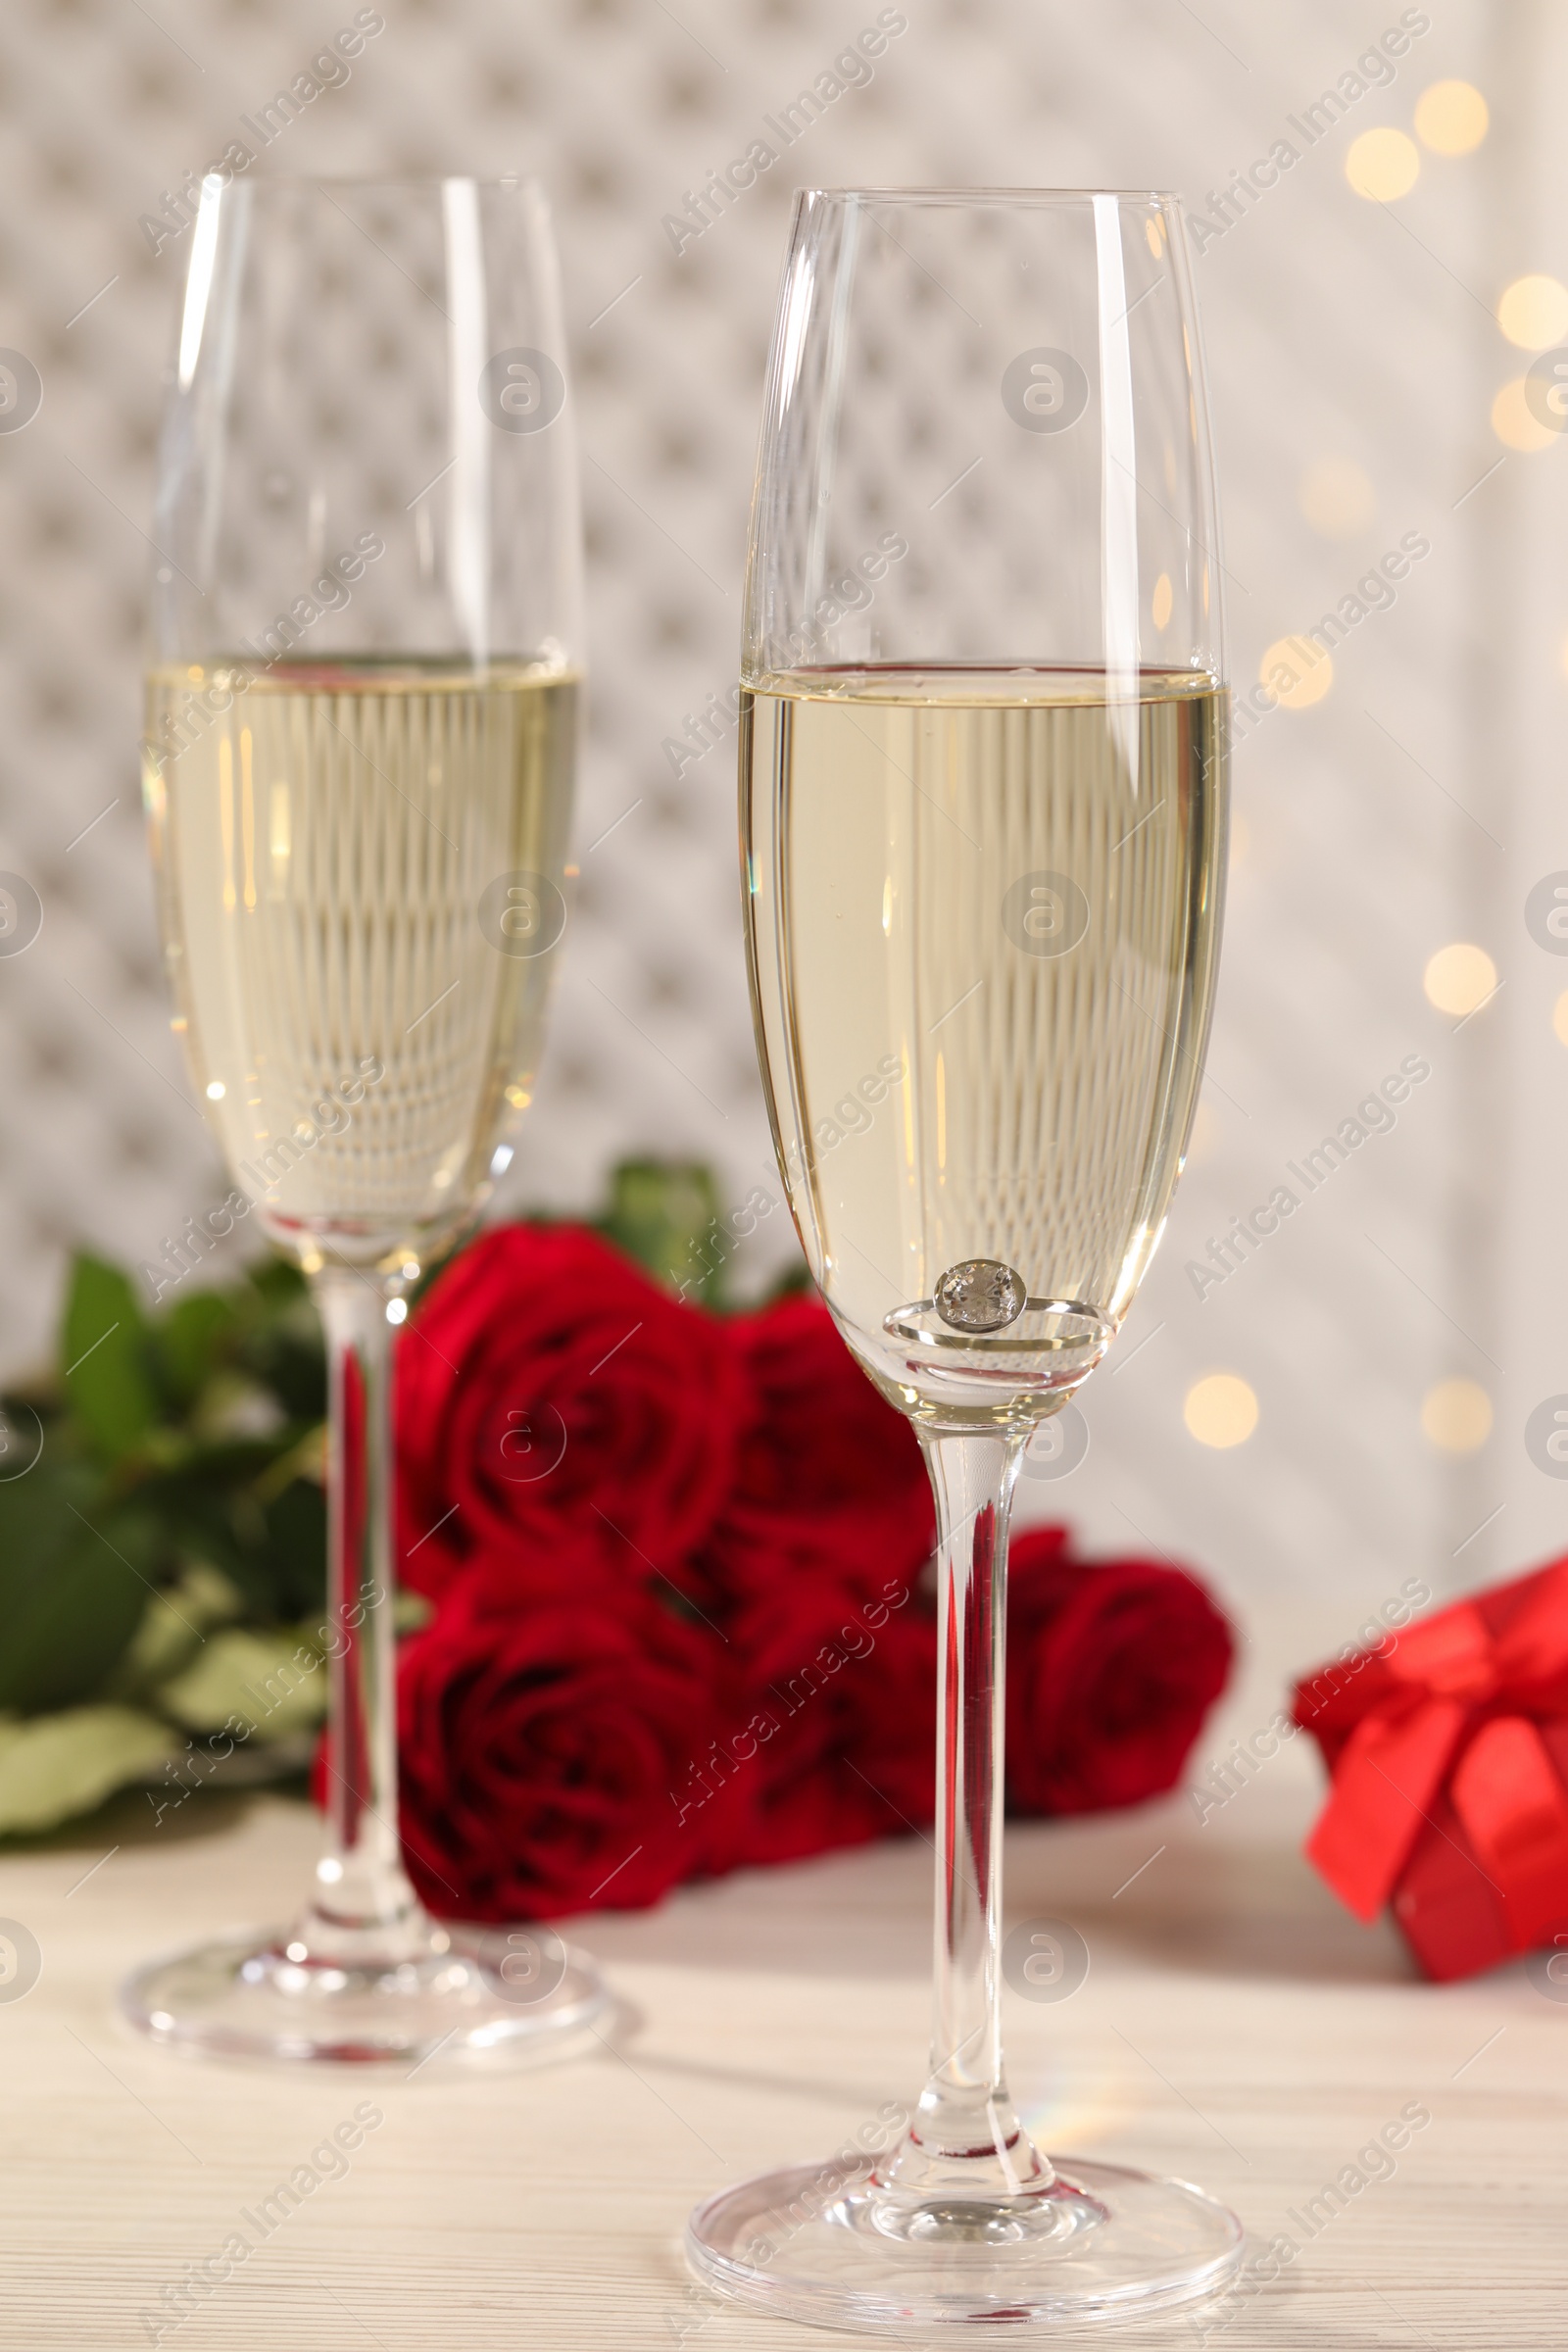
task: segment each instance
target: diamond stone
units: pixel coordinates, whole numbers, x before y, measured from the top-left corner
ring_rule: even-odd
[[[989,1333],[1003,1329],[1017,1319],[1026,1305],[1027,1292],[1021,1275],[1001,1261],[977,1259],[961,1262],[949,1269],[937,1284],[934,1302],[939,1316],[951,1327],[964,1332]]]

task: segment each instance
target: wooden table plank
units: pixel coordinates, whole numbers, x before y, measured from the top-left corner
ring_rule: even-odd
[[[153,2341],[142,2314],[367,2098],[384,2117],[360,2149],[162,2341],[187,2352],[477,2352],[699,2344],[708,2352],[800,2345],[803,2330],[731,2313],[687,2287],[677,2245],[687,2208],[711,2187],[785,2158],[820,2158],[887,2099],[916,2093],[926,2032],[930,1853],[914,1840],[686,1891],[653,1915],[601,1915],[575,1932],[600,1957],[626,2006],[611,2046],[590,2060],[488,2079],[427,2066],[417,2077],[205,2066],[140,2044],[116,2019],[109,1988],[146,1953],[249,1919],[276,1917],[303,1886],[318,1835],[303,1807],[264,1797],[194,1818],[178,1838],[124,1834],[109,1860],[80,1845],[9,1856],[0,1867],[0,1908],[37,1935],[45,1970],[31,1994],[0,2007],[0,2162],[6,2182],[0,2345],[115,2348]],[[1288,2230],[1299,2248],[1275,2284],[1207,2316],[1116,2334],[1123,2345],[1544,2347],[1565,2341],[1563,2048],[1568,2007],[1544,1998],[1522,1966],[1445,1989],[1415,1982],[1390,1929],[1359,1930],[1319,1887],[1295,1851],[1317,1792],[1311,1767],[1294,1758],[1203,1826],[1182,1799],[1135,1815],[1009,1831],[1008,1917],[1068,1919],[1090,1944],[1090,1978],[1068,2001],[1007,2000],[1009,2062],[1021,2107],[1048,2145],[1184,2173],[1237,2205],[1258,2249]],[[1431,2114],[1394,2165],[1314,2230],[1306,2206],[1411,2101]]]

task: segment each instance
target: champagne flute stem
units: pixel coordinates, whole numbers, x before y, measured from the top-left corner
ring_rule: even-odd
[[[327,1785],[328,1847],[318,1866],[307,1942],[324,1958],[333,1943],[346,1958],[395,1957],[421,1915],[402,1863],[398,1820],[392,1505],[393,1448],[391,1398],[393,1332],[387,1318],[387,1294],[373,1277],[329,1267],[316,1277],[315,1292],[326,1338],[329,1394],[328,1510],[328,1623],[330,1630],[331,1716]]]
[[[917,2195],[1004,2199],[1049,2185],[1053,2173],[1021,2128],[1006,2088],[1002,2054],[999,1973],[1004,1780],[1005,1576],[1008,1513],[1026,1432],[923,1433],[921,1440],[937,1504],[939,1592],[933,2041],[930,2077],[911,2129],[884,2180]]]

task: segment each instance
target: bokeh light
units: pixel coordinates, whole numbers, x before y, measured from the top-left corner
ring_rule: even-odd
[[[1294,636],[1274,642],[1264,653],[1259,667],[1259,681],[1270,686],[1282,707],[1294,710],[1307,708],[1322,699],[1333,683],[1333,658],[1308,638]]]
[[[1173,608],[1173,589],[1169,574],[1161,572],[1156,579],[1152,596],[1152,616],[1154,627],[1161,631],[1168,625]]]
[[[1414,124],[1418,137],[1433,152],[1449,158],[1471,153],[1485,138],[1491,120],[1485,96],[1471,84],[1459,79],[1446,79],[1433,84],[1422,93],[1415,108]]]
[[[1339,539],[1355,536],[1370,524],[1376,513],[1376,495],[1370,478],[1360,466],[1344,458],[1326,457],[1315,462],[1301,477],[1298,490],[1298,509],[1309,525],[1322,536]]]
[[[1235,873],[1245,864],[1250,844],[1250,831],[1246,817],[1232,806],[1229,816],[1228,871]]]
[[[1494,432],[1507,448],[1523,453],[1535,453],[1549,447],[1559,438],[1555,428],[1542,423],[1532,412],[1527,402],[1524,378],[1513,378],[1500,388],[1492,404],[1491,420]]]
[[[1482,947],[1469,943],[1454,943],[1436,952],[1426,964],[1423,980],[1424,991],[1430,1003],[1442,1012],[1463,1017],[1476,1010],[1495,990],[1498,976],[1493,959]]]
[[[1485,1443],[1492,1430],[1494,1415],[1492,1402],[1486,1391],[1471,1379],[1455,1378],[1436,1383],[1423,1399],[1420,1417],[1422,1432],[1432,1445],[1447,1452],[1464,1453],[1474,1451]]]
[[[1554,277],[1536,272],[1511,281],[1498,300],[1496,315],[1502,333],[1518,347],[1534,352],[1544,351],[1560,342],[1568,328],[1568,289]]]
[[[1404,195],[1415,182],[1420,172],[1420,155],[1414,141],[1405,133],[1390,126],[1381,126],[1362,133],[1351,144],[1346,156],[1346,175],[1353,191],[1369,200],[1388,202]]]
[[[1208,1102],[1200,1101],[1197,1107],[1187,1151],[1187,1165],[1200,1164],[1212,1156],[1217,1145],[1220,1131],[1217,1117]]]
[[[1245,1379],[1230,1373],[1213,1373],[1200,1380],[1188,1391],[1184,1405],[1184,1420],[1189,1433],[1200,1444],[1215,1449],[1226,1449],[1244,1443],[1252,1433],[1258,1421],[1258,1404],[1254,1392]]]

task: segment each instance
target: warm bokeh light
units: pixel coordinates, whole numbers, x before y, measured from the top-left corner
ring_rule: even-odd
[[[1556,430],[1541,422],[1532,413],[1527,402],[1523,377],[1512,379],[1500,388],[1492,404],[1491,420],[1494,432],[1507,448],[1522,453],[1534,453],[1551,446],[1558,437]]]
[[[1492,1430],[1494,1415],[1492,1402],[1486,1391],[1470,1379],[1456,1378],[1437,1383],[1424,1397],[1420,1416],[1423,1433],[1432,1445],[1447,1452],[1470,1453],[1484,1444]]]
[[[1356,535],[1370,524],[1376,513],[1376,497],[1372,482],[1360,466],[1348,460],[1328,456],[1315,462],[1302,476],[1297,492],[1299,511],[1310,526],[1325,537],[1344,538]]]
[[[1424,969],[1423,988],[1430,1003],[1440,1011],[1462,1017],[1476,1010],[1497,988],[1497,973],[1493,959],[1483,948],[1469,943],[1454,943],[1434,953]]]
[[[1552,1014],[1552,1028],[1559,1042],[1568,1048],[1568,991],[1565,991],[1555,1002]]]
[[[1507,286],[1498,301],[1496,315],[1501,331],[1514,345],[1532,352],[1544,351],[1560,342],[1568,328],[1568,290],[1556,278],[1537,272],[1520,277]]]
[[[1155,629],[1162,630],[1168,625],[1173,608],[1173,590],[1169,575],[1162,572],[1157,577],[1152,594],[1152,616]]]
[[[1206,1102],[1200,1102],[1197,1107],[1187,1151],[1187,1165],[1198,1164],[1211,1157],[1216,1147],[1220,1131],[1217,1116]]]
[[[1479,90],[1463,80],[1449,79],[1437,82],[1423,92],[1415,108],[1414,124],[1418,137],[1431,151],[1449,158],[1471,153],[1485,138],[1491,121],[1487,101]]]
[[[1250,830],[1246,817],[1235,808],[1233,804],[1229,816],[1229,853],[1228,863],[1229,871],[1234,874],[1245,864],[1250,847]]]
[[[1307,708],[1327,694],[1333,681],[1333,658],[1310,640],[1297,635],[1274,642],[1264,653],[1259,667],[1259,681],[1270,686],[1282,707],[1295,710]]]
[[[1385,202],[1403,196],[1415,182],[1420,171],[1419,149],[1408,135],[1391,126],[1381,126],[1362,133],[1351,144],[1346,156],[1346,175],[1354,193],[1371,200]]]
[[[1247,1381],[1230,1373],[1215,1373],[1199,1380],[1188,1392],[1184,1405],[1184,1419],[1189,1432],[1200,1444],[1222,1450],[1242,1444],[1252,1434],[1259,1416],[1256,1396]]]

